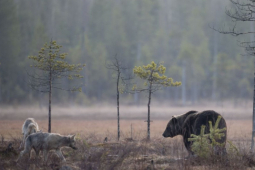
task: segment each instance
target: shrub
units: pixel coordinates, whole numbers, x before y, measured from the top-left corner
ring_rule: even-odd
[[[213,154],[214,154],[214,149],[217,148],[222,147],[226,144],[217,142],[219,140],[226,135],[222,132],[226,131],[226,128],[219,129],[218,126],[221,119],[221,115],[220,117],[219,115],[215,123],[215,126],[212,126],[212,123],[213,122],[209,121],[209,133],[207,134],[205,134],[205,125],[202,125],[201,128],[200,135],[191,134],[191,138],[188,138],[188,141],[193,142],[191,148],[192,151],[198,156],[203,158],[207,158]]]

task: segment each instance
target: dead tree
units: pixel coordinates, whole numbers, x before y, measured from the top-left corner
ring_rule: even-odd
[[[231,27],[226,30],[226,28],[221,28],[221,29],[212,27],[214,28],[213,29],[223,34],[229,34],[233,36],[237,36],[250,35],[250,40],[246,42],[241,42],[241,46],[244,47],[248,55],[255,57],[255,48],[254,33],[255,9],[255,0],[246,0],[242,1],[236,0],[230,0],[230,1],[233,6],[234,7],[225,11],[226,15],[230,17],[233,23]],[[252,122],[253,120],[252,130],[251,151],[253,152],[254,147],[255,127],[255,71],[254,73],[254,82],[253,103],[253,117]],[[250,28],[245,31],[238,31],[238,30],[237,26],[242,24],[244,22],[249,22],[250,24]],[[255,62],[254,65],[255,67]]]
[[[113,60],[109,63],[106,64],[106,68],[114,71],[115,74],[116,72],[116,83],[117,101],[117,131],[118,141],[120,138],[120,124],[119,103],[119,99],[120,93],[123,93],[124,91],[123,86],[125,86],[127,80],[131,79],[131,77],[125,78],[124,79],[123,72],[125,70],[129,68],[124,67],[120,60],[118,59],[117,55],[116,55]]]

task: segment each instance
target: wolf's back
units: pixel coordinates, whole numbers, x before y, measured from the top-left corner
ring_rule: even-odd
[[[26,140],[25,145],[27,145],[35,147],[41,146],[44,142],[47,137],[48,137],[48,133],[37,132],[39,133],[34,133],[28,136]]]

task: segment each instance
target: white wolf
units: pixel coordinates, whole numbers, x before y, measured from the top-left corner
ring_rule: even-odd
[[[75,145],[76,145],[75,139],[75,135],[62,136],[62,135],[54,133],[46,133],[38,132],[40,133],[35,133],[28,136],[25,142],[25,149],[22,151],[21,152],[17,160],[17,161],[25,154],[29,154],[29,159],[30,157],[30,153],[32,149],[34,149],[36,153],[36,162],[40,151],[43,151],[44,162],[46,163],[48,156],[48,152],[51,150],[55,150],[57,155],[63,160],[61,161],[66,161],[61,151],[61,147],[66,147],[64,146],[70,147],[75,150],[77,149]]]
[[[19,148],[20,150],[24,144],[27,137],[28,136],[33,133],[37,133],[35,132],[39,131],[39,129],[38,125],[33,118],[30,118],[26,119],[22,127],[23,140]]]

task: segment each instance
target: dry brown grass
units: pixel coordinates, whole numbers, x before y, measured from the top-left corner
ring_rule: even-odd
[[[57,169],[66,164],[74,169],[102,169],[106,170],[117,169],[137,170],[152,169],[205,169],[247,169],[255,167],[255,161],[253,155],[249,155],[249,150],[252,126],[250,110],[242,107],[238,108],[208,107],[219,112],[226,118],[228,129],[228,140],[232,140],[239,150],[239,154],[231,154],[228,156],[229,160],[227,163],[224,159],[217,157],[210,160],[184,160],[183,158],[188,155],[183,145],[181,137],[163,139],[162,134],[168,121],[172,115],[177,115],[192,110],[207,110],[200,107],[169,107],[165,106],[152,108],[151,139],[150,143],[145,141],[147,126],[145,120],[147,116],[146,111],[146,107],[133,107],[129,106],[121,107],[121,142],[116,142],[117,132],[116,107],[101,106],[92,108],[59,107],[53,108],[52,116],[52,132],[63,134],[77,134],[78,151],[74,151],[70,149],[64,149],[64,155],[67,159],[67,163],[63,165],[56,155],[52,154],[48,163],[45,167],[41,162],[36,166],[33,156],[31,161],[26,161],[22,162],[17,165],[14,161],[17,157],[19,143],[21,140],[21,127],[24,121],[27,117],[31,117],[35,118],[40,127],[45,133],[47,130],[47,108],[18,107],[14,108],[10,107],[2,107],[0,111],[0,132],[1,136],[0,145],[0,169]],[[13,143],[15,153],[3,154],[9,142]],[[126,142],[125,139],[130,138],[131,124],[133,128],[133,136],[134,142]],[[108,137],[108,144],[103,144],[104,137]]]
[[[214,156],[208,159],[192,158],[194,159],[184,159],[187,154],[180,138],[175,138],[171,140],[152,138],[150,142],[142,140],[136,140],[132,142],[126,142],[124,139],[119,142],[114,142],[102,143],[102,136],[91,133],[90,134],[77,136],[77,144],[78,150],[75,151],[69,148],[65,148],[62,150],[67,162],[65,163],[60,162],[60,159],[53,153],[49,155],[49,159],[46,165],[42,163],[42,156],[39,160],[39,164],[35,162],[35,155],[33,152],[30,162],[26,156],[17,163],[15,161],[18,155],[18,148],[20,140],[14,138],[11,141],[0,143],[0,169],[39,169],[46,170],[50,169],[57,170],[64,166],[68,166],[75,170],[83,169],[86,170],[144,170],[175,170],[184,169],[189,170],[216,169],[220,170],[227,169],[236,170],[254,168],[255,164],[254,155],[249,154],[247,149],[248,143],[236,141],[236,143],[240,153],[231,154],[230,151],[228,157]],[[15,150],[6,154],[5,149],[9,142],[13,142]],[[113,134],[109,134],[110,136],[114,136]]]

